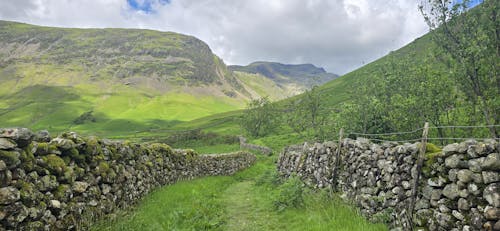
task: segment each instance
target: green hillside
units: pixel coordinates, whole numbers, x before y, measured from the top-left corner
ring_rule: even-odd
[[[487,29],[490,24],[492,10],[497,7],[492,1],[488,5],[481,5],[448,22],[456,37],[460,39],[462,44],[455,49],[465,49],[462,53],[469,56],[459,58],[441,45],[444,41],[442,29],[437,29],[371,63],[320,86],[309,92],[277,102],[273,105],[274,111],[273,121],[269,121],[273,127],[269,133],[255,138],[254,142],[270,145],[279,143],[284,145],[309,139],[319,140],[330,139],[337,136],[341,127],[350,132],[375,133],[383,133],[399,131],[410,131],[423,127],[424,122],[430,122],[431,127],[441,127],[431,129],[430,136],[434,138],[446,138],[435,143],[454,142],[447,137],[478,138],[491,138],[495,130],[484,126],[500,123],[499,75],[497,73],[499,62],[494,30]],[[389,136],[377,137],[381,139],[401,140],[418,138],[420,134],[416,133],[402,136]],[[232,114],[220,114],[220,120],[227,120],[231,117],[242,117],[244,111]],[[453,125],[483,126],[482,128],[445,128]],[[238,123],[228,123],[226,129],[235,131]],[[249,72],[256,71],[241,67],[236,67]],[[489,113],[489,121],[485,116],[485,112]],[[310,118],[314,112],[315,122]],[[220,125],[215,126],[220,130]]]
[[[247,102],[251,99],[267,96],[274,100],[282,99],[298,93],[297,89],[304,89],[309,87],[301,83],[297,85],[291,79],[279,78],[270,79],[262,75],[243,72],[234,72],[228,69],[221,59],[214,55],[208,46],[197,38],[176,33],[133,29],[76,29],[43,27],[0,20],[0,107],[0,127],[19,126],[56,131],[71,130],[105,136],[121,136],[138,132],[170,128],[181,121],[188,121],[215,114],[244,108]],[[302,82],[316,81],[312,74],[302,78]],[[288,65],[289,72],[297,72],[295,65]],[[280,72],[287,72],[286,68],[282,67]],[[313,67],[319,73],[323,70]]]

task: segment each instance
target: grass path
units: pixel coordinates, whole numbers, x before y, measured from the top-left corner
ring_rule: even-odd
[[[200,230],[255,231],[259,230],[316,231],[341,230],[384,231],[388,228],[382,224],[372,224],[359,215],[356,210],[342,202],[337,196],[329,197],[325,191],[319,191],[305,190],[304,195],[304,206],[299,208],[290,207],[278,212],[274,205],[276,198],[280,195],[282,186],[262,183],[262,179],[269,179],[269,173],[274,171],[274,160],[263,156],[255,165],[232,176],[206,177],[190,181],[181,182],[158,189],[143,199],[136,207],[116,214],[114,219],[105,218],[90,229],[92,230]]]
[[[233,184],[225,190],[223,198],[226,209],[228,221],[226,228],[233,231],[273,230],[273,227],[269,224],[278,223],[277,215],[265,208],[263,202],[253,193],[254,181],[244,181]]]

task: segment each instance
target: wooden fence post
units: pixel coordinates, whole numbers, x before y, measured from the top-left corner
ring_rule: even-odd
[[[414,179],[411,196],[410,200],[411,199],[408,211],[409,217],[410,226],[410,230],[413,230],[413,217],[414,209],[417,198],[419,180],[423,163],[425,158],[426,149],[428,134],[429,126],[428,122],[425,122],[423,131],[421,144],[419,154],[417,160],[416,175]]]
[[[336,152],[336,156],[333,172],[332,185],[333,191],[335,191],[337,190],[337,186],[338,170],[340,163],[340,156],[342,141],[344,129],[342,128],[341,128],[339,133],[339,137],[338,146]]]

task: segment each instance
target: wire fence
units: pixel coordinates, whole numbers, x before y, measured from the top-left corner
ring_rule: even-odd
[[[400,143],[421,141],[422,139],[421,134],[424,129],[423,127],[408,131],[397,132],[377,133],[368,133],[348,131],[344,134],[348,137],[364,137],[376,142],[395,142]],[[443,144],[450,141],[456,142],[470,140],[484,141],[489,140],[495,140],[500,141],[500,137],[482,137],[477,136],[457,137],[440,137],[436,135],[427,137],[427,140],[435,141],[439,141]],[[454,126],[450,125],[445,126],[434,126],[428,127],[429,131],[436,131],[440,129],[453,129],[454,132],[457,129],[485,129],[496,128],[500,127],[500,125],[456,125]],[[436,132],[429,134],[438,134]]]

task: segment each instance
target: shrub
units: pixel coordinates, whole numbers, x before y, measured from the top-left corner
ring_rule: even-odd
[[[275,207],[278,211],[282,211],[285,209],[290,207],[295,208],[301,208],[304,204],[304,197],[303,199],[304,186],[302,182],[299,177],[293,175],[282,184],[279,188],[279,193],[276,200],[274,202]]]

